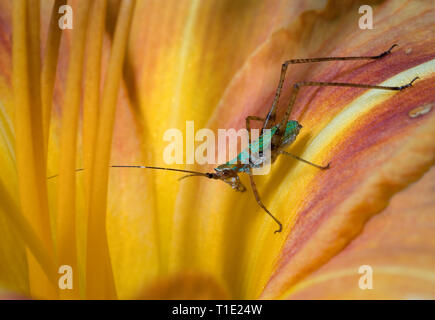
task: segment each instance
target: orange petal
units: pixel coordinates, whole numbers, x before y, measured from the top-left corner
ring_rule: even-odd
[[[435,168],[432,168],[421,180],[394,196],[388,207],[380,214],[369,221],[365,226],[363,232],[342,251],[319,269],[293,287],[286,293],[285,297],[293,299],[435,299],[435,258],[433,254],[435,250],[435,239],[433,229],[435,218],[433,211],[435,204],[433,193],[435,186]],[[373,289],[360,290],[358,283],[361,276],[358,272],[361,265],[369,265],[373,271]]]
[[[400,43],[400,49],[380,61],[350,64],[341,63],[333,67],[319,66],[316,73],[308,72],[309,79],[330,81],[392,85],[404,85],[417,75],[422,79],[411,89],[396,94],[374,90],[363,92],[354,89],[320,88],[308,89],[300,98],[293,114],[308,130],[300,138],[301,142],[290,150],[302,156],[318,163],[331,162],[331,170],[314,175],[306,173],[302,179],[297,169],[286,177],[288,191],[279,196],[294,206],[289,224],[294,224],[278,258],[274,263],[272,276],[262,294],[263,298],[282,297],[285,291],[319,267],[339,252],[360,232],[367,220],[386,206],[392,195],[418,179],[435,161],[435,143],[430,137],[435,134],[434,113],[430,112],[414,118],[409,116],[410,111],[433,102],[435,54],[434,44],[431,40],[430,31],[434,16],[433,7],[416,6],[413,2],[397,2],[391,1],[374,9],[377,14],[376,30],[373,34],[342,28],[353,15],[351,10],[332,23],[336,39],[346,45],[344,50],[335,49],[333,55],[348,55],[351,48],[369,55],[382,52],[393,43]],[[315,19],[315,23],[325,28],[328,24],[328,16]],[[320,39],[321,30],[315,29],[311,37]],[[291,190],[291,182],[304,192]],[[283,184],[276,192],[285,190]],[[392,26],[391,20],[393,16],[396,20]],[[418,16],[419,24],[413,23]]]
[[[182,182],[192,188],[192,193],[183,192],[178,199],[190,213],[185,219],[187,239],[180,248],[191,247],[202,270],[219,269],[218,274],[226,279],[236,297],[258,297],[267,285],[261,297],[275,297],[330,258],[355,236],[368,218],[383,208],[394,193],[419,177],[433,162],[433,143],[430,138],[433,125],[433,113],[410,119],[408,112],[431,101],[434,50],[430,35],[434,12],[410,2],[389,2],[381,6],[374,6],[377,16],[375,31],[367,32],[358,29],[358,4],[332,2],[324,12],[306,12],[293,25],[275,33],[248,60],[227,89],[208,126],[212,128],[242,128],[248,115],[265,116],[270,107],[279,77],[282,62],[291,58],[302,58],[326,56],[376,55],[385,51],[394,43],[400,43],[400,48],[380,61],[334,62],[294,66],[289,69],[279,107],[282,115],[288,104],[292,83],[300,80],[329,81],[390,85],[403,85],[418,75],[423,79],[411,89],[400,93],[348,88],[303,88],[298,97],[291,118],[299,120],[304,127],[296,143],[288,150],[320,165],[331,162],[332,168],[324,172],[290,159],[280,158],[268,176],[255,178],[265,205],[281,219],[285,226],[283,234],[273,235],[274,223],[257,205],[251,194],[238,194],[219,183],[200,180],[200,188],[193,182]],[[295,242],[311,242],[321,223],[329,221],[335,215],[353,218],[336,225],[313,243],[311,249],[298,260],[288,252],[295,246]],[[383,181],[390,170],[402,173],[390,184]],[[361,203],[366,201],[364,197],[372,197],[373,192],[375,196],[372,206],[362,208]],[[198,188],[202,192],[200,202],[195,192]],[[337,208],[345,199],[348,207]],[[391,16],[397,20],[391,28]],[[392,157],[401,146],[401,154]],[[393,162],[392,167],[381,167]],[[419,24],[413,24],[417,15]],[[403,155],[412,156],[405,161]]]

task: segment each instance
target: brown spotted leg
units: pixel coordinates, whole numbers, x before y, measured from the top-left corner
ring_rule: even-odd
[[[282,225],[280,221],[265,207],[260,198],[260,196],[257,189],[251,169],[249,169],[248,176],[249,174],[252,189],[253,193],[258,204],[278,225],[279,227],[278,229],[273,232],[276,233],[283,231],[282,230]]]
[[[247,116],[245,120],[246,120],[246,128],[248,132],[249,140],[249,145],[251,142],[251,134],[250,121],[255,120],[260,121],[264,121],[264,118],[263,118],[256,116]]]
[[[364,56],[342,57],[324,57],[320,58],[300,59],[294,59],[286,61],[282,64],[282,67],[279,82],[271,108],[266,117],[261,130],[269,129],[275,125],[276,113],[277,104],[279,100],[281,93],[287,69],[290,64],[308,63],[323,62],[328,61],[361,60],[374,60],[382,58],[391,53],[391,50],[398,45],[394,44],[386,51],[378,55],[374,56]]]
[[[276,134],[272,138],[272,147],[279,147],[282,143],[284,135],[286,125],[295,102],[298,93],[300,88],[304,86],[324,86],[347,87],[388,90],[399,91],[403,90],[412,86],[413,82],[420,77],[416,77],[408,83],[404,85],[400,86],[384,86],[365,84],[344,83],[332,82],[320,82],[304,81],[294,84],[289,104],[283,119],[280,123]]]
[[[263,118],[256,116],[247,116],[245,120],[246,120],[246,128],[248,132],[248,139],[249,137],[248,143],[250,146],[251,142],[251,134],[250,121],[254,120],[259,121],[264,121],[264,118]],[[251,153],[251,150],[250,151]]]

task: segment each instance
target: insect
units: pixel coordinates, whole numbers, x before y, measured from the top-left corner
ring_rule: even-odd
[[[282,64],[280,76],[277,89],[270,109],[265,117],[253,116],[246,117],[246,126],[249,136],[249,141],[248,148],[244,150],[233,160],[214,168],[214,172],[201,172],[152,166],[116,165],[110,166],[116,168],[140,168],[181,172],[189,174],[179,179],[195,176],[199,176],[215,180],[220,180],[228,184],[235,190],[241,192],[245,192],[246,188],[242,183],[238,175],[244,173],[249,175],[251,187],[255,198],[258,204],[276,223],[278,227],[273,233],[278,233],[282,231],[282,222],[266,208],[262,201],[254,180],[252,169],[261,166],[264,162],[270,160],[272,164],[280,154],[288,156],[324,171],[330,167],[329,163],[324,166],[316,164],[284,150],[295,141],[302,127],[298,121],[289,119],[292,110],[299,92],[302,87],[311,86],[324,86],[347,87],[400,91],[410,87],[418,77],[406,84],[401,86],[382,86],[366,84],[331,82],[303,81],[294,83],[293,86],[288,106],[282,120],[278,122],[276,120],[277,106],[283,86],[288,66],[292,64],[324,62],[329,61],[358,60],[375,60],[380,59],[390,54],[393,48],[399,45],[394,44],[387,51],[375,56],[326,57],[318,58],[298,59],[294,59],[286,61]],[[259,138],[251,143],[250,128],[250,121],[262,121],[261,129]],[[270,159],[262,156],[262,152],[266,147],[270,147]],[[266,129],[270,129],[270,135],[266,136],[263,132]],[[260,158],[253,159],[252,154],[260,154]],[[250,161],[241,161],[246,159]]]

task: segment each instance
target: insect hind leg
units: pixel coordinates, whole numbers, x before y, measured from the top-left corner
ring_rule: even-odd
[[[288,108],[287,109],[283,119],[280,123],[278,128],[278,132],[284,132],[284,130],[295,102],[300,89],[305,86],[322,86],[345,87],[359,88],[372,89],[387,90],[394,91],[401,91],[410,87],[412,87],[413,83],[420,77],[416,77],[408,83],[404,85],[398,86],[386,86],[366,84],[349,83],[333,82],[304,81],[295,83],[293,86]],[[274,141],[273,139],[271,143],[279,147],[282,143],[284,137],[281,133],[281,136],[276,137]]]
[[[279,82],[277,87],[272,105],[264,121],[262,128],[264,130],[272,127],[275,125],[277,106],[281,93],[287,69],[290,64],[313,63],[319,62],[336,61],[341,61],[364,60],[375,60],[380,59],[390,54],[393,48],[397,47],[397,44],[393,44],[389,49],[385,51],[378,55],[372,56],[358,56],[336,57],[323,57],[317,58],[295,59],[287,60],[282,64]]]

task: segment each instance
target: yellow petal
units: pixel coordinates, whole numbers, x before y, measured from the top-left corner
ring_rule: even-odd
[[[163,299],[168,300],[217,300],[228,299],[228,293],[222,286],[222,284],[218,283],[213,276],[199,273],[190,272],[186,272],[181,274],[177,274],[159,279],[154,282],[143,290],[143,292],[138,295],[138,299],[155,300]]]
[[[42,110],[40,101],[39,28],[39,1],[28,3],[24,1],[14,1],[13,6],[13,79],[15,123],[14,121],[16,162],[17,166],[21,209],[28,220],[34,228],[44,247],[44,251],[52,253],[53,244],[50,229],[48,211],[48,204],[46,184],[44,145],[42,125]],[[56,290],[52,285],[38,262],[38,258],[29,251],[27,255],[32,294],[36,296],[56,296]]]
[[[89,12],[89,2],[81,1],[75,9],[75,25],[73,33],[71,56],[68,68],[65,99],[63,107],[62,128],[60,140],[59,185],[57,204],[56,238],[58,266],[67,265],[71,266],[72,270],[78,270],[76,238],[76,213],[75,178],[78,123],[81,93],[81,86],[86,35],[86,30]],[[61,296],[70,299],[79,297],[79,291],[78,278],[77,276],[72,290],[65,290],[61,291]]]
[[[163,133],[170,128],[177,128],[185,132],[185,120],[194,120],[196,129],[202,128],[216,107],[221,96],[248,56],[276,30],[289,22],[302,11],[309,7],[316,8],[325,5],[322,1],[295,1],[290,4],[286,1],[266,1],[238,4],[231,1],[221,1],[213,2],[193,1],[186,5],[173,1],[162,2],[137,2],[134,16],[126,71],[126,88],[128,101],[119,105],[116,123],[112,164],[143,164],[164,165],[162,156],[166,143],[162,141]],[[189,226],[189,221],[195,217],[193,210],[198,200],[195,196],[197,187],[177,182],[177,175],[161,172],[138,172],[133,169],[112,169],[110,178],[109,211],[108,223],[109,231],[109,241],[112,245],[116,280],[120,292],[136,293],[137,277],[147,284],[157,275],[177,273],[187,267],[196,265],[197,241]],[[127,102],[132,104],[133,112],[129,111]],[[206,195],[200,201],[211,201]],[[220,278],[214,269],[213,274]]]
[[[93,176],[91,188],[88,217],[87,262],[86,274],[87,278],[87,297],[92,298],[116,298],[116,294],[106,232],[106,217],[109,167],[116,106],[128,37],[135,1],[122,1],[120,6],[116,29],[105,83],[101,103],[101,110],[96,139],[96,149],[93,168]]]

